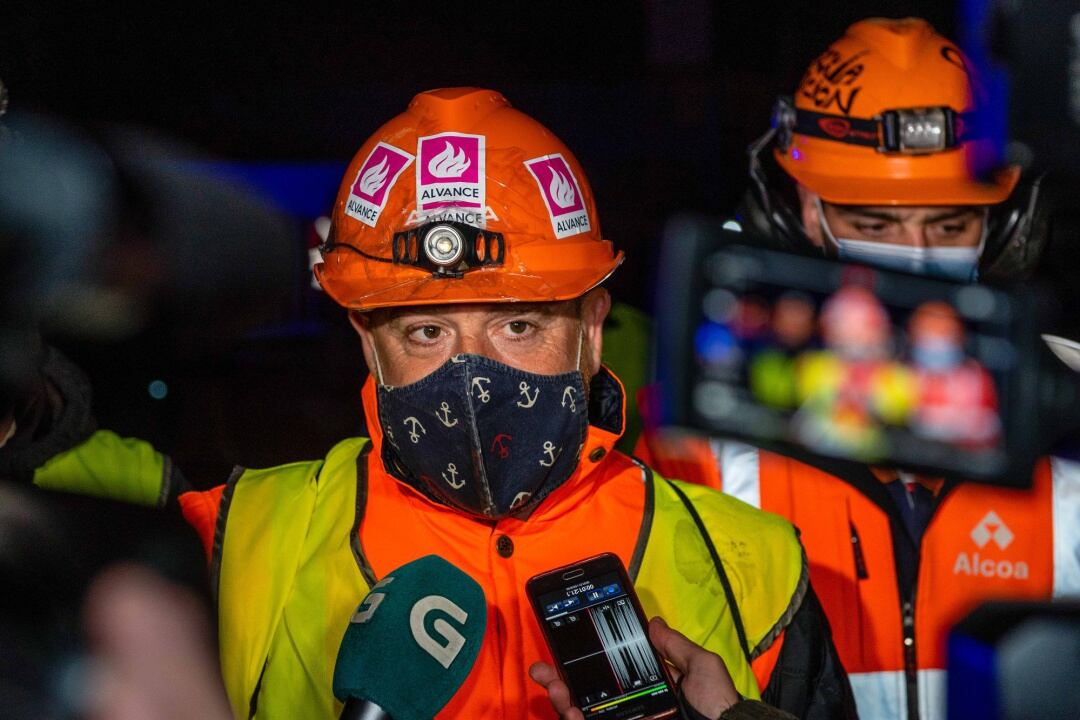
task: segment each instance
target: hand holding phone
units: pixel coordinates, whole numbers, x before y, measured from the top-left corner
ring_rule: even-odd
[[[538,662],[529,671],[534,680],[546,688],[555,708],[563,718],[599,718],[618,720],[678,717],[679,703],[666,658],[680,675],[687,672],[686,683],[702,690],[691,697],[694,705],[714,717],[739,699],[723,661],[670,628],[660,619],[654,619],[647,631],[644,615],[623,564],[615,554],[607,553],[538,575],[528,581],[526,588],[557,667]]]
[[[721,658],[694,643],[677,631],[669,627],[661,617],[655,617],[649,622],[648,631],[650,639],[662,658],[671,664],[671,672],[677,682],[681,682],[682,699],[702,716],[710,718],[718,717],[741,699]],[[579,709],[573,707],[568,687],[560,678],[556,669],[547,663],[539,662],[530,666],[530,677],[546,689],[553,706],[563,720],[581,720],[584,716]]]

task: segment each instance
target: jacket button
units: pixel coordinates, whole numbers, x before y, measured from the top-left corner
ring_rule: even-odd
[[[512,541],[507,535],[499,535],[496,541],[496,548],[499,555],[504,558],[510,558],[514,551],[514,546]]]
[[[605,449],[601,447],[597,447],[589,453],[589,460],[593,462],[597,462],[604,457],[606,453]]]

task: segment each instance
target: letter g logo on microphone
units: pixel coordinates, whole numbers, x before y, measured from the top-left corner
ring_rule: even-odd
[[[432,624],[432,629],[445,642],[441,642],[430,634],[426,627],[427,616],[432,612],[441,611],[462,625],[468,620],[468,613],[447,598],[436,595],[429,595],[418,600],[411,609],[409,621],[413,637],[419,646],[445,668],[449,669],[466,642],[465,637],[445,620],[437,617]]]

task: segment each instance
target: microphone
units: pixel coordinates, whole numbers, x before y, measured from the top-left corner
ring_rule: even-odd
[[[486,628],[486,601],[479,583],[438,555],[427,555],[398,568],[374,586],[358,607],[343,637],[336,662],[333,683],[334,695],[345,704],[341,720],[430,720],[456,693],[475,663]]]

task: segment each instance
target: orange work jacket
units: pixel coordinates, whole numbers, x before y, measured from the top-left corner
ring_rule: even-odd
[[[547,718],[555,715],[543,690],[528,678],[527,668],[533,661],[552,661],[523,588],[532,575],[603,552],[615,552],[633,574],[660,551],[664,573],[675,573],[689,584],[685,595],[658,603],[672,614],[691,613],[681,621],[704,628],[707,635],[728,634],[730,619],[719,585],[714,586],[704,542],[694,540],[694,522],[679,519],[675,535],[657,538],[656,527],[668,528],[672,514],[653,502],[651,473],[612,448],[619,434],[590,424],[579,467],[567,482],[546,498],[527,520],[508,518],[486,523],[434,502],[387,473],[380,458],[381,429],[373,422],[369,451],[348,459],[354,469],[361,463],[366,480],[356,488],[355,557],[368,586],[406,563],[434,551],[481,583],[489,608],[487,628],[476,665],[439,718]],[[801,576],[802,554],[789,523],[712,493],[701,493],[705,503],[731,509],[730,533],[717,547],[747,548],[723,559],[737,597],[746,597],[744,618],[751,648],[755,648],[752,667],[742,658],[727,658],[733,675],[744,678],[745,694],[755,695],[771,675],[783,638],[783,630],[807,585]],[[301,647],[297,638],[276,647],[280,653],[296,655],[283,663],[272,647],[245,661],[259,678],[251,702],[260,700],[260,687],[288,685],[288,673],[315,676],[313,658],[322,666],[336,656],[338,638],[318,637],[311,648]],[[221,545],[229,546],[236,483],[179,497],[184,516],[199,531],[210,557],[221,560]],[[295,588],[321,588],[324,574],[351,571],[322,564],[323,554],[293,556],[295,543],[289,541],[258,562],[267,562],[267,573],[295,572]],[[377,418],[374,383],[369,380],[362,393],[367,418]],[[268,544],[280,543],[280,531],[249,514]],[[290,618],[288,606],[277,625],[287,631],[290,623],[312,623],[311,616]],[[642,588],[635,578],[645,608],[656,604],[652,595],[665,587]],[[271,585],[254,573],[251,599]],[[792,566],[791,587],[782,587],[780,567]],[[259,705],[259,716],[282,717],[282,712]],[[317,541],[320,547],[348,542],[344,536]],[[248,699],[232,697],[235,712],[247,709]],[[312,709],[313,716],[332,716],[332,706]],[[274,470],[252,471],[273,481]],[[229,685],[231,660],[222,664]],[[746,544],[754,543],[762,550],[751,552]],[[756,615],[771,618],[759,623],[753,619]],[[277,631],[273,642],[281,642],[282,631]],[[222,647],[224,653],[246,650]],[[305,582],[306,573],[318,579]]]
[[[945,719],[946,640],[950,626],[982,602],[993,599],[1043,599],[1080,594],[1080,464],[1048,457],[1037,464],[1031,490],[1018,490],[971,483],[946,483],[919,546],[914,595],[902,598],[894,552],[894,530],[900,522],[884,485],[866,468],[865,477],[842,479],[792,459],[733,442],[650,432],[640,441],[636,452],[661,473],[678,473],[679,477],[723,490],[753,505],[786,517],[798,528],[809,559],[811,580],[830,622],[839,654],[849,675],[861,718]],[[917,713],[909,715],[908,704],[914,703]]]

